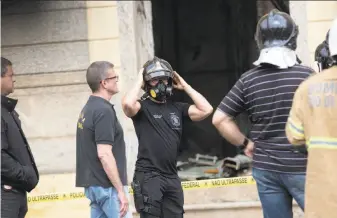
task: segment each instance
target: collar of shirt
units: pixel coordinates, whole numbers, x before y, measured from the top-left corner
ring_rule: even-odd
[[[101,97],[92,95],[89,97],[89,101],[96,101],[104,103],[109,105],[113,107],[114,107],[114,104],[113,104],[105,99]]]
[[[10,112],[14,111],[14,110],[16,106],[18,101],[17,99],[13,99],[6,96],[3,96],[2,94],[1,99],[1,103],[2,107],[4,107]]]

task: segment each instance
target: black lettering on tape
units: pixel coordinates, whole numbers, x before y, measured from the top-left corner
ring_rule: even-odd
[[[198,181],[192,181],[190,182],[186,182],[182,183],[182,187],[186,189],[191,188],[200,188],[200,185]]]
[[[221,182],[220,180],[215,180],[213,181],[212,182],[212,186],[218,186],[222,185],[222,184],[224,181]]]
[[[59,200],[59,198],[58,194],[49,194],[51,195],[46,195],[36,196],[28,197],[28,202],[35,202],[46,201],[55,200]]]
[[[84,193],[82,192],[78,192],[76,193],[70,193],[70,198],[83,198],[84,197]]]
[[[212,186],[222,186],[238,184],[246,184],[248,183],[247,178],[231,178],[231,179],[215,180],[212,181]]]
[[[217,179],[205,181],[194,181],[182,182],[181,184],[184,189],[197,188],[202,188],[215,187],[231,185],[237,185],[253,183],[255,182],[254,178],[250,176],[251,177],[238,177],[221,179]],[[85,197],[85,196],[84,192],[72,192],[74,193],[66,194],[54,194],[34,196],[29,196],[27,197],[28,203],[29,203],[48,201],[66,199],[69,197],[71,199],[77,199]],[[129,192],[132,193],[133,189],[129,187]]]

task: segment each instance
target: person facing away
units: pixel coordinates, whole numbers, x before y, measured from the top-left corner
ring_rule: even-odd
[[[315,61],[317,65],[317,69],[319,73],[320,72],[331,67],[333,63],[333,60],[330,54],[328,40],[329,34],[329,30],[326,36],[326,40],[325,40],[316,47],[315,54]]]
[[[295,94],[292,106],[286,127],[286,131],[288,139],[294,146],[302,146],[306,145],[309,154],[307,172],[305,206],[305,218],[314,218],[337,217],[337,193],[336,189],[337,179],[336,169],[337,151],[337,55],[337,19],[335,19],[330,30],[329,41],[329,48],[332,62],[330,66],[318,74],[310,78],[301,84]]]
[[[295,52],[298,29],[292,18],[288,14],[273,10],[260,19],[258,23],[255,38],[261,54],[255,63],[255,67],[245,72],[222,100],[213,116],[212,122],[222,136],[232,144],[238,146],[243,149],[246,155],[252,157],[252,174],[257,184],[257,188],[263,210],[264,218],[293,218],[292,203],[293,197],[303,211],[304,207],[304,190],[307,154],[305,149],[294,149],[285,135],[285,127],[291,106],[294,93],[300,84],[314,72],[311,68],[300,65]],[[234,121],[235,117],[243,111],[247,112],[252,125],[248,136],[243,135]]]
[[[138,139],[139,143],[138,153],[132,186],[134,191],[134,200],[136,209],[140,214],[140,218],[182,218],[184,213],[183,207],[184,203],[184,198],[180,180],[177,174],[177,159],[179,147],[181,140],[184,121],[199,121],[203,120],[211,114],[213,109],[207,100],[199,93],[190,86],[178,73],[174,71],[168,61],[155,57],[147,62],[146,62],[138,74],[138,78],[135,85],[124,97],[122,101],[123,112],[132,119]],[[187,103],[175,102],[171,99],[173,88],[185,91],[188,96],[194,101],[193,106]],[[145,92],[141,99],[138,99],[138,95],[142,88]]]
[[[39,173],[31,150],[22,128],[18,113],[15,110],[18,100],[8,97],[9,94],[13,93],[15,80],[11,61],[5,58],[1,57],[1,217],[6,218],[24,218],[28,211],[27,198],[27,192],[31,192],[37,185],[39,181]]]
[[[92,93],[81,111],[77,122],[76,145],[76,187],[84,187],[86,197],[90,200],[91,212],[91,218],[116,218],[123,217],[127,218],[131,217],[131,213],[128,208],[128,197],[126,159],[126,152],[123,129],[116,115],[114,105],[110,103],[112,96],[119,92],[118,87],[118,81],[119,77],[112,63],[105,61],[98,61],[92,63],[87,70],[86,79]]]

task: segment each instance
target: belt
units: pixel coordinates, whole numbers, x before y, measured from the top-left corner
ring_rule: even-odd
[[[5,191],[10,192],[8,191],[13,192],[19,194],[21,194],[26,195],[26,191],[25,191],[22,189],[17,188],[10,186],[13,188],[9,189],[4,187],[6,185],[2,184],[1,187],[2,190]]]

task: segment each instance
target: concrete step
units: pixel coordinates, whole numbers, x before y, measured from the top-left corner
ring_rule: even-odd
[[[222,217],[231,218],[239,218],[244,217],[255,218],[259,218],[263,217],[263,214],[260,202],[258,201],[251,201],[247,202],[231,202],[223,203],[203,204],[185,205],[185,211],[184,218],[191,218],[195,217],[200,218],[210,218],[208,217],[217,218],[224,218]],[[299,207],[295,203],[293,208],[294,214],[293,218],[303,218],[303,213]],[[134,218],[138,218],[140,216],[134,212]]]
[[[232,186],[213,188],[204,189],[200,189],[184,190],[184,197],[185,205],[198,204],[220,203],[229,202],[240,202],[255,201],[259,201],[257,190],[255,185],[241,185],[237,186]]]
[[[224,218],[222,217],[231,218],[240,218],[244,217],[255,218],[262,218],[263,216],[261,206],[259,201],[248,201],[246,202],[230,202],[220,203],[198,204],[193,204],[185,205],[185,211],[184,218],[191,218],[195,217],[200,218]],[[46,202],[35,204],[30,205],[28,213],[26,218],[61,218],[59,217],[68,218],[78,217],[85,218],[90,218],[90,211],[89,202],[85,199],[74,200],[53,202]],[[303,218],[303,214],[298,206],[294,203],[294,218]],[[133,212],[133,218],[139,218],[139,214],[137,214],[131,205],[131,209]]]

